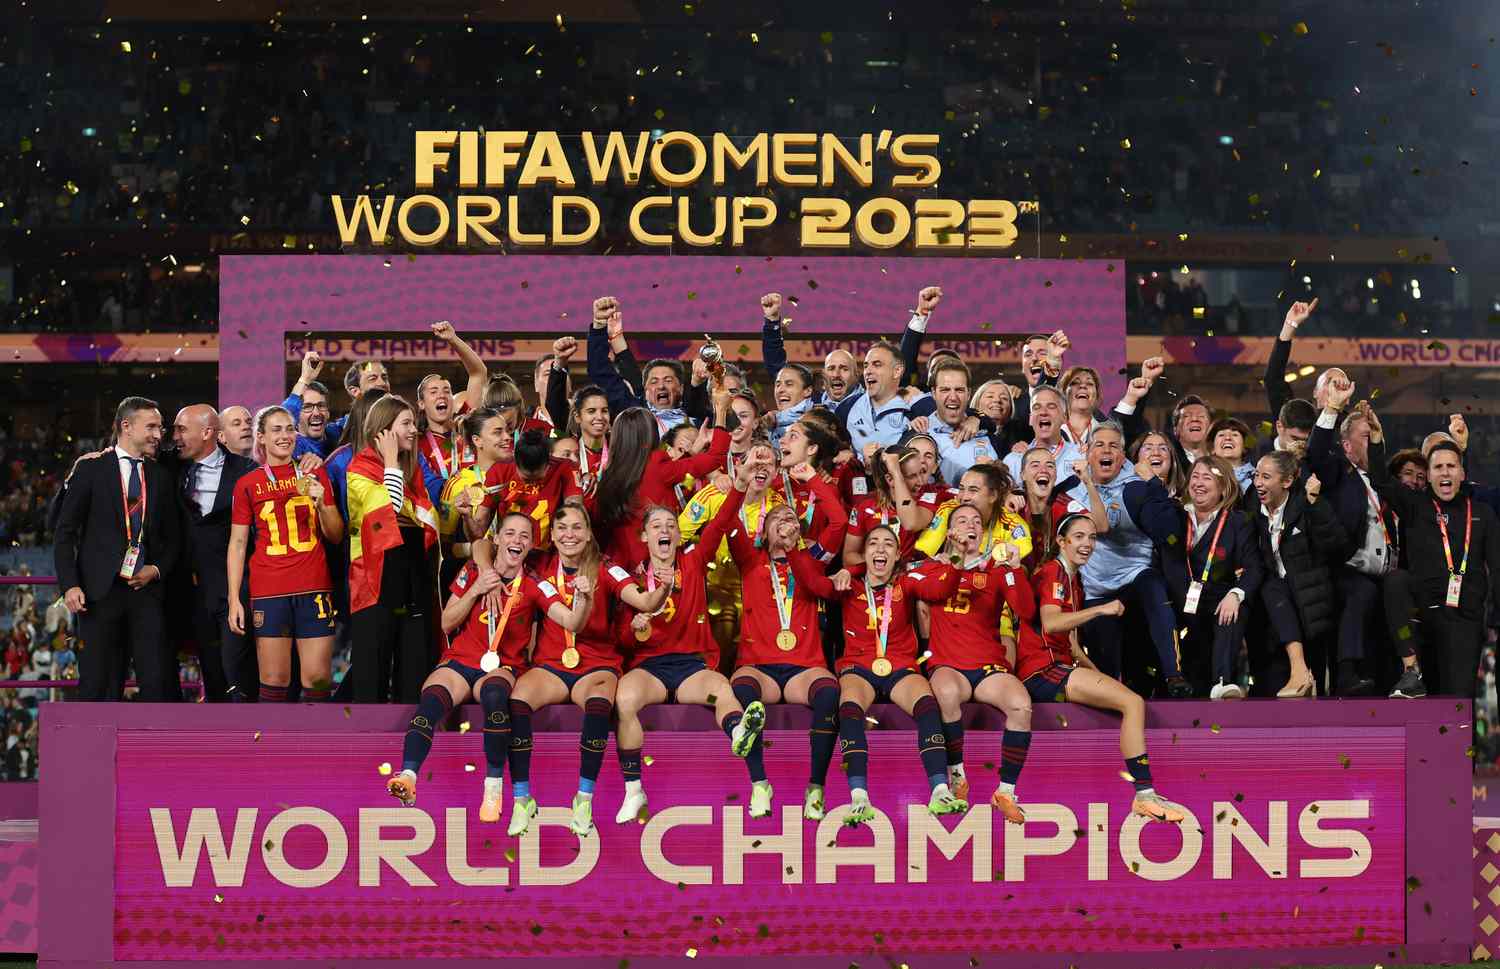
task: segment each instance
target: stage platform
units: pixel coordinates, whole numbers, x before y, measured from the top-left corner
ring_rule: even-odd
[[[1152,704],[1148,714],[1150,761],[1159,790],[1191,812],[1180,828],[1131,817],[1115,718],[1068,705],[1039,705],[1020,797],[1029,821],[1014,827],[991,813],[1001,722],[994,710],[969,708],[966,757],[976,806],[963,816],[929,818],[912,721],[888,707],[872,710],[870,787],[879,815],[869,827],[842,826],[848,787],[836,761],[828,777],[826,820],[801,820],[808,761],[807,710],[772,707],[765,759],[777,806],[769,819],[747,818],[748,778],[706,709],[657,708],[644,715],[648,816],[616,826],[622,788],[611,742],[595,801],[596,832],[579,839],[565,827],[577,775],[579,714],[571,708],[538,713],[532,786],[542,810],[530,833],[518,840],[476,818],[484,768],[479,710],[459,712],[471,730],[440,733],[421,777],[416,808],[402,808],[384,793],[387,765],[397,767],[409,710],[393,706],[46,705],[42,711],[39,946],[41,966],[167,965],[206,960],[232,967],[303,961],[325,966],[493,963],[496,958],[546,961],[549,966],[759,965],[793,956],[802,965],[1167,967],[1467,961],[1475,912],[1469,703],[1438,699]]]

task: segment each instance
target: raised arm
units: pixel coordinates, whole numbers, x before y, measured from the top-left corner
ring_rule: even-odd
[[[785,349],[782,316],[782,294],[772,292],[762,296],[760,302],[763,317],[762,336],[763,361],[771,381],[774,382],[777,376],[787,363],[787,355]]]
[[[617,415],[632,406],[645,406],[635,389],[622,378],[618,357],[613,362],[610,358],[612,339],[611,330],[620,326],[621,315],[618,300],[606,295],[595,300],[593,306],[593,322],[587,334],[586,354],[587,370],[590,381],[599,386],[605,393],[612,415]],[[619,337],[623,342],[623,332]]]
[[[566,336],[554,341],[553,348],[555,359],[549,372],[544,402],[544,406],[554,427],[561,432],[565,432],[570,420],[570,407],[568,397],[568,372],[567,365],[578,347],[576,337]]]
[[[823,565],[803,550],[795,549],[790,552],[788,558],[794,574],[796,582],[817,598],[828,600],[843,599],[842,594],[835,589],[832,582],[823,572]]]
[[[1186,512],[1182,505],[1172,499],[1159,479],[1153,475],[1145,480],[1128,482],[1122,490],[1122,497],[1128,514],[1151,539],[1158,546],[1171,547],[1175,544],[1181,545],[1185,551]]]
[[[931,314],[940,302],[943,294],[939,286],[927,286],[918,292],[916,307],[902,335],[900,343],[900,352],[904,369],[902,385],[925,389],[925,381],[921,378],[920,353]]]
[[[458,337],[452,324],[447,321],[439,321],[431,325],[433,336],[443,341],[455,352],[465,369],[467,377],[466,387],[458,399],[468,403],[470,409],[477,409],[481,406],[485,389],[488,382],[488,371],[482,359],[465,341]]]
[[[1310,316],[1319,301],[1315,298],[1309,303],[1298,301],[1293,303],[1286,315],[1283,325],[1269,357],[1263,382],[1265,388],[1270,417],[1273,423],[1278,419],[1281,408],[1291,396],[1284,377],[1290,361],[1291,345],[1298,329]]]

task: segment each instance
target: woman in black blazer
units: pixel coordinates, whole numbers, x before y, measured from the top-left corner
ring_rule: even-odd
[[[1142,473],[1144,481],[1125,486],[1124,499],[1129,513],[1151,537],[1178,616],[1180,664],[1196,695],[1219,699],[1243,699],[1246,692],[1238,685],[1236,665],[1252,598],[1259,590],[1264,573],[1254,525],[1236,506],[1241,496],[1233,469],[1224,458],[1208,454],[1192,463],[1184,502],[1171,498],[1158,477]]]

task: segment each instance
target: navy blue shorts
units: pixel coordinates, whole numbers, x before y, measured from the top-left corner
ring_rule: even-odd
[[[768,664],[755,664],[751,667],[771,678],[775,682],[784,695],[790,681],[810,668],[793,664],[775,663]]]
[[[908,669],[895,669],[889,674],[885,676],[879,676],[872,671],[856,665],[847,667],[838,674],[841,676],[851,674],[859,676],[871,685],[875,692],[875,702],[892,702],[891,691],[899,681],[910,675],[915,675],[915,671]]]
[[[544,665],[537,668],[543,669],[557,677],[564,683],[570,695],[573,689],[579,681],[590,674],[602,671],[615,672],[611,667],[600,667],[576,671],[569,671],[548,665]]]
[[[1057,702],[1060,696],[1065,696],[1065,683],[1075,667],[1059,663],[1054,663],[1027,678],[1023,683],[1034,702]]]
[[[669,703],[676,703],[676,692],[687,679],[708,668],[700,654],[667,654],[649,658],[643,661],[637,668],[649,673],[659,680],[666,689]]]
[[[994,664],[989,664],[977,669],[965,669],[949,666],[934,666],[929,671],[929,676],[938,669],[951,669],[966,678],[972,690],[977,688],[988,677],[1001,673],[1010,672],[1005,667]]]
[[[489,674],[479,668],[466,665],[454,660],[450,660],[441,664],[438,668],[452,670],[464,678],[471,690],[475,687],[478,681]],[[512,677],[516,676],[514,668],[508,665],[503,665],[497,668],[496,672],[503,670],[511,672]]]
[[[283,596],[256,598],[251,601],[254,636],[261,638],[279,638],[310,639],[333,636],[336,614],[331,591]]]

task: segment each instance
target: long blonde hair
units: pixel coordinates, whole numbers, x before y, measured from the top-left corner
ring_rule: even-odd
[[[554,516],[555,521],[565,514],[577,514],[589,527],[589,540],[586,546],[577,573],[587,575],[591,581],[596,581],[603,556],[593,529],[591,518],[582,497],[574,495],[567,498],[562,502]]]
[[[406,401],[397,395],[387,394],[379,399],[370,409],[366,416],[362,430],[367,446],[372,447],[375,439],[379,434],[392,427],[403,411],[411,411],[415,417],[415,409]],[[407,487],[412,488],[421,488],[425,487],[419,468],[417,447],[413,446],[410,450],[399,453],[398,459]]]

